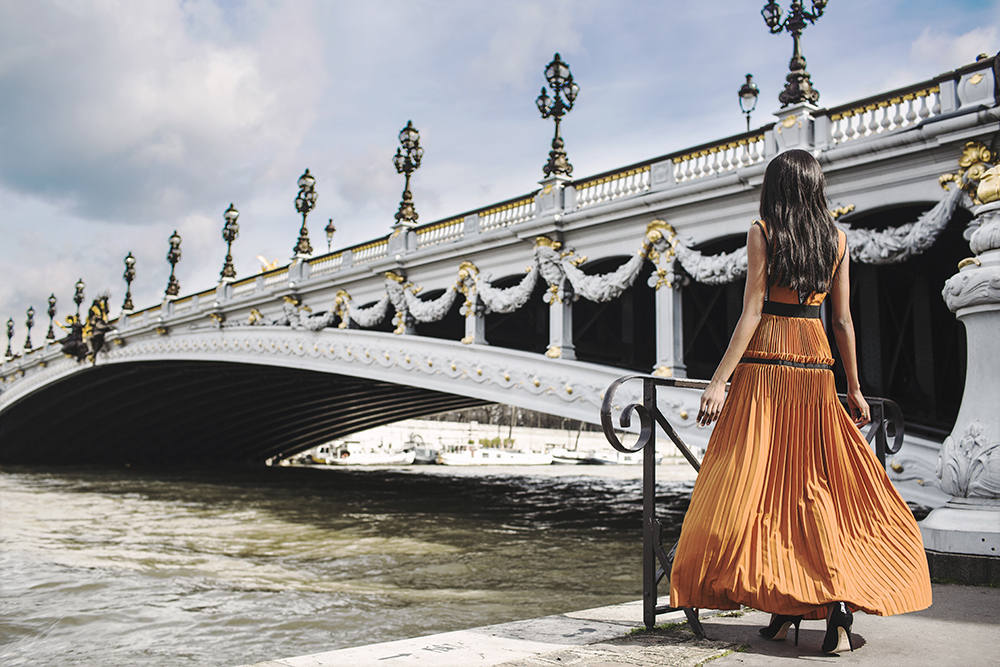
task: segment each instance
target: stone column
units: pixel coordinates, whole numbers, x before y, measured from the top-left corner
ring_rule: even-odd
[[[947,280],[942,293],[946,303],[965,327],[967,336],[967,371],[961,406],[952,432],[945,440],[940,451],[937,470],[942,490],[952,496],[948,503],[929,514],[920,524],[926,546],[930,553],[932,568],[937,554],[961,554],[979,558],[965,559],[974,569],[963,568],[957,574],[940,572],[949,578],[973,579],[968,583],[996,577],[1000,569],[1000,250],[1000,165],[987,171],[979,182],[978,197],[984,203],[974,210],[970,246],[975,255],[960,262],[958,273]]]
[[[471,262],[466,260],[462,262],[459,268],[459,278],[458,289],[464,298],[464,302],[459,311],[465,318],[465,325],[464,336],[460,341],[465,344],[486,344],[485,331],[485,305],[477,292],[478,268]]]
[[[666,377],[686,377],[686,366],[683,362],[683,332],[682,297],[679,283],[664,280],[654,272],[649,281],[655,290],[655,326],[656,360],[653,371],[654,375]]]
[[[568,280],[563,279],[561,284],[557,283],[550,286],[543,298],[549,305],[549,343],[545,355],[551,358],[575,359],[575,351],[573,339],[572,303],[575,296]]]

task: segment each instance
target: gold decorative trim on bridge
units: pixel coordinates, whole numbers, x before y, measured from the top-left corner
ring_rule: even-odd
[[[518,200],[483,210],[478,212],[477,215],[481,218],[487,217],[493,214],[500,213],[510,210],[516,209],[523,206],[533,205],[535,201],[535,196],[533,195],[528,197]]]
[[[574,186],[578,192],[589,188],[627,178],[631,176],[649,172],[652,165],[644,165],[644,166],[627,169],[607,175],[589,180]]]
[[[765,135],[763,132],[747,137],[736,140],[723,142],[709,147],[697,150],[672,158],[672,163],[677,164],[731,149],[743,146],[747,146],[764,141]]]
[[[940,92],[940,85],[934,85],[929,87],[901,95],[894,95],[846,110],[829,115],[830,121],[836,121],[841,119],[863,114],[867,112],[899,104],[903,102],[914,100]]]

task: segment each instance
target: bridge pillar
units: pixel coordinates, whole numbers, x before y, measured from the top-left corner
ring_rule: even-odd
[[[656,359],[652,374],[664,377],[686,377],[686,368],[683,357],[683,318],[682,301],[679,284],[658,281],[654,284],[655,292],[654,301],[655,305],[654,322],[655,331]]]
[[[543,298],[549,305],[549,343],[545,355],[550,358],[575,359],[575,348],[573,342],[572,302],[576,297],[568,280],[563,279],[561,285],[557,284],[551,285]]]
[[[813,112],[817,111],[817,107],[807,103],[800,103],[781,109],[774,114],[779,119],[772,130],[776,144],[776,151],[781,152],[791,149],[797,148],[805,150],[812,150],[816,142],[815,122],[813,116]]]
[[[947,306],[965,326],[967,337],[967,372],[962,400],[953,430],[941,446],[937,468],[942,490],[952,496],[949,501],[929,514],[921,523],[925,546],[929,550],[932,575],[958,579],[968,583],[984,583],[1000,575],[1000,413],[997,409],[997,398],[1000,394],[1000,275],[1000,166],[994,166],[983,175],[978,188],[978,198],[986,203],[975,210],[970,246],[975,255],[960,262],[958,272],[946,281],[942,293]],[[969,556],[975,565],[954,565],[954,554]]]

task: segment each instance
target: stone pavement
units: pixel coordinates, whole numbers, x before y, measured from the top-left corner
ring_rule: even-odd
[[[657,629],[651,632],[640,631],[641,604],[636,602],[502,624],[260,663],[258,667],[319,667],[337,665],[422,665],[435,666],[502,665],[510,667],[657,665],[696,666],[712,661],[712,667],[732,665],[783,665],[804,660],[842,665],[976,666],[1000,664],[1000,588],[934,584],[934,606],[921,612],[885,618],[856,613],[854,624],[855,652],[826,657],[819,652],[825,625],[823,621],[803,621],[797,648],[792,638],[779,642],[764,641],[756,631],[768,622],[768,614],[750,610],[702,616],[708,640],[695,640],[680,612],[659,616]]]

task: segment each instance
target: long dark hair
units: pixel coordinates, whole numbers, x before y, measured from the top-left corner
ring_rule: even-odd
[[[836,262],[838,246],[837,235],[824,191],[825,179],[819,163],[809,152],[802,150],[790,150],[776,155],[767,166],[761,189],[760,216],[768,228],[768,261],[769,283],[788,287],[802,296],[828,291]]]

